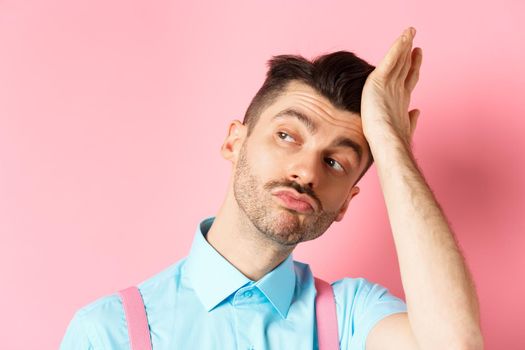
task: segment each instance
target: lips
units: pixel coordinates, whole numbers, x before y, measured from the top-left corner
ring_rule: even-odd
[[[278,190],[271,193],[278,198],[281,203],[286,207],[300,212],[306,213],[314,211],[316,207],[315,202],[308,195],[300,194],[293,190]]]

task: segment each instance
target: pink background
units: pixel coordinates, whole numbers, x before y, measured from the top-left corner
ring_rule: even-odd
[[[426,177],[451,222],[477,284],[487,349],[524,349],[525,276],[524,161],[525,7],[521,1],[442,1],[435,3],[416,1],[326,1],[308,5],[306,1],[212,2],[202,5],[170,1],[23,1],[5,0],[0,3],[0,223],[1,329],[2,349],[56,349],[74,312],[88,302],[149,277],[187,255],[196,226],[203,217],[215,214],[225,194],[231,166],[218,154],[230,120],[240,118],[263,80],[270,55],[289,53],[312,56],[341,49],[352,51],[376,66],[400,31],[411,24],[418,30],[414,44],[423,48],[422,76],[412,98],[412,107],[422,109],[415,136],[415,152]],[[343,222],[335,225],[320,239],[300,245],[293,254],[296,260],[308,262],[316,275],[330,280],[359,275],[387,286],[394,293],[403,297],[396,255],[375,167],[361,181],[361,194],[355,198]]]

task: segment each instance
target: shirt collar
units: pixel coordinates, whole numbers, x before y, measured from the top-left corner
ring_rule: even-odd
[[[215,218],[212,216],[205,219],[198,225],[189,254],[185,262],[184,269],[197,295],[208,312],[237,290],[247,284],[253,284],[258,287],[280,314],[282,318],[286,318],[292,299],[295,287],[295,274],[292,253],[280,264],[258,281],[254,282],[244,275],[209,244],[205,237]]]

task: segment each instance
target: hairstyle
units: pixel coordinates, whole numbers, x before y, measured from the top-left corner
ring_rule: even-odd
[[[337,108],[346,110],[360,115],[362,90],[368,76],[376,67],[371,65],[351,52],[345,51],[338,51],[316,57],[312,62],[299,55],[283,55],[273,56],[267,63],[268,69],[264,83],[252,100],[245,114],[243,122],[248,128],[246,135],[250,135],[262,112],[274,102],[284,91],[288,83],[295,80],[305,83],[316,90],[319,94],[325,97]],[[369,145],[367,143],[367,150],[370,157],[367,164],[355,183],[359,181],[374,162]]]

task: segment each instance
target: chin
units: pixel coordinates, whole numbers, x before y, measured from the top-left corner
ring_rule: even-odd
[[[286,210],[281,210],[281,212],[274,216],[269,224],[273,227],[275,232],[279,232],[281,235],[285,235],[299,231],[301,231],[303,220],[301,220],[299,213]]]
[[[282,221],[280,220],[287,222],[287,221],[302,222],[301,217],[305,216],[304,215],[304,214],[298,212],[290,209],[284,208],[280,208],[275,216],[275,221]]]

